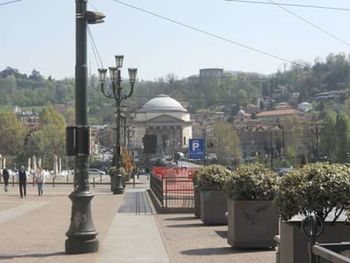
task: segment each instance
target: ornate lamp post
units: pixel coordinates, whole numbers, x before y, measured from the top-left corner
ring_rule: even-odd
[[[129,80],[131,88],[128,94],[124,95],[122,91],[123,91],[121,75],[121,69],[123,64],[123,60],[124,56],[117,55],[115,57],[116,67],[109,67],[109,69],[111,84],[107,86],[105,83],[106,81],[106,75],[107,69],[99,69],[100,83],[102,93],[108,98],[114,99],[115,103],[116,110],[115,114],[116,118],[116,136],[115,155],[115,159],[116,175],[111,175],[111,189],[114,194],[122,194],[124,190],[121,173],[120,171],[122,162],[121,157],[121,122],[122,116],[121,112],[122,102],[132,96],[136,80],[137,70],[136,68],[128,68],[129,76]]]
[[[66,234],[67,238],[65,242],[65,251],[69,254],[74,254],[96,252],[98,249],[97,231],[96,231],[92,220],[90,203],[93,196],[89,189],[89,176],[88,171],[89,165],[88,161],[89,155],[89,128],[87,120],[87,52],[87,24],[94,24],[103,22],[104,15],[101,13],[87,11],[87,0],[76,0],[76,65],[75,70],[76,114],[75,112],[76,125],[71,127],[67,127],[66,133],[67,147],[67,155],[75,156],[74,191],[68,196],[72,201],[72,206],[70,224],[69,228]]]

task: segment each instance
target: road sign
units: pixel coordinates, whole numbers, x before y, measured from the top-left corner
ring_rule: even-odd
[[[189,139],[189,155],[190,159],[204,159],[204,139]]]

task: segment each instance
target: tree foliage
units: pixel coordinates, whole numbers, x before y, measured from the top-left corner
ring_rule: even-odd
[[[218,159],[218,163],[225,165],[226,164],[232,164],[233,160],[237,161],[241,155],[241,149],[240,140],[238,135],[236,131],[232,126],[232,125],[226,122],[219,122],[215,124],[213,132],[214,140],[214,151]]]
[[[15,114],[11,112],[2,112],[0,115],[0,124],[1,122],[0,129],[0,147],[1,153],[6,153],[12,155],[17,155],[23,150],[23,146],[26,133],[25,129],[22,123],[18,121],[18,120]]]

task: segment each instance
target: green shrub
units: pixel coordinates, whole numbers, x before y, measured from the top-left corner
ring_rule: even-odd
[[[249,164],[243,164],[238,167],[226,181],[225,184],[224,189],[230,198],[234,200],[273,200],[276,192],[277,184],[276,182],[277,178],[277,174],[271,170],[258,163],[253,163]]]
[[[350,197],[350,170],[348,166],[340,164],[316,163],[306,165],[301,168],[295,169],[282,177],[279,183],[278,190],[275,201],[275,203],[279,209],[283,219],[289,219],[295,215],[300,214],[307,216],[314,213],[317,216],[324,220],[330,212],[334,213],[334,222],[349,205]]]
[[[226,180],[231,174],[232,173],[223,166],[219,165],[210,165],[208,166],[202,167],[198,172],[196,176],[195,175],[194,183],[198,190],[203,191],[214,190],[218,190],[223,189],[223,185]]]
[[[109,170],[109,174],[110,176],[114,176],[120,174],[122,177],[124,182],[125,181],[126,181],[128,177],[128,175],[126,171],[123,167],[119,168],[119,172],[118,169],[114,166],[112,166]]]

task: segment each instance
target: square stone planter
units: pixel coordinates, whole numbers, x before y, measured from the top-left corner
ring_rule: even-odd
[[[301,229],[301,221],[282,221],[280,227],[280,243],[279,248],[280,258],[280,262],[287,263],[308,263],[308,238],[304,234]],[[333,243],[345,241],[348,241],[350,236],[350,225],[347,225],[342,222],[337,222],[333,225],[330,221],[325,223],[324,231],[321,236],[317,238],[317,242],[322,243]]]
[[[235,201],[231,199],[228,199],[228,242],[232,247],[239,248],[270,248],[275,246],[274,236],[278,233],[278,214],[271,201]]]
[[[202,222],[206,225],[223,225],[227,224],[227,218],[225,214],[227,211],[227,197],[226,193],[222,190],[213,190],[209,191],[200,191],[200,202],[201,218]]]

